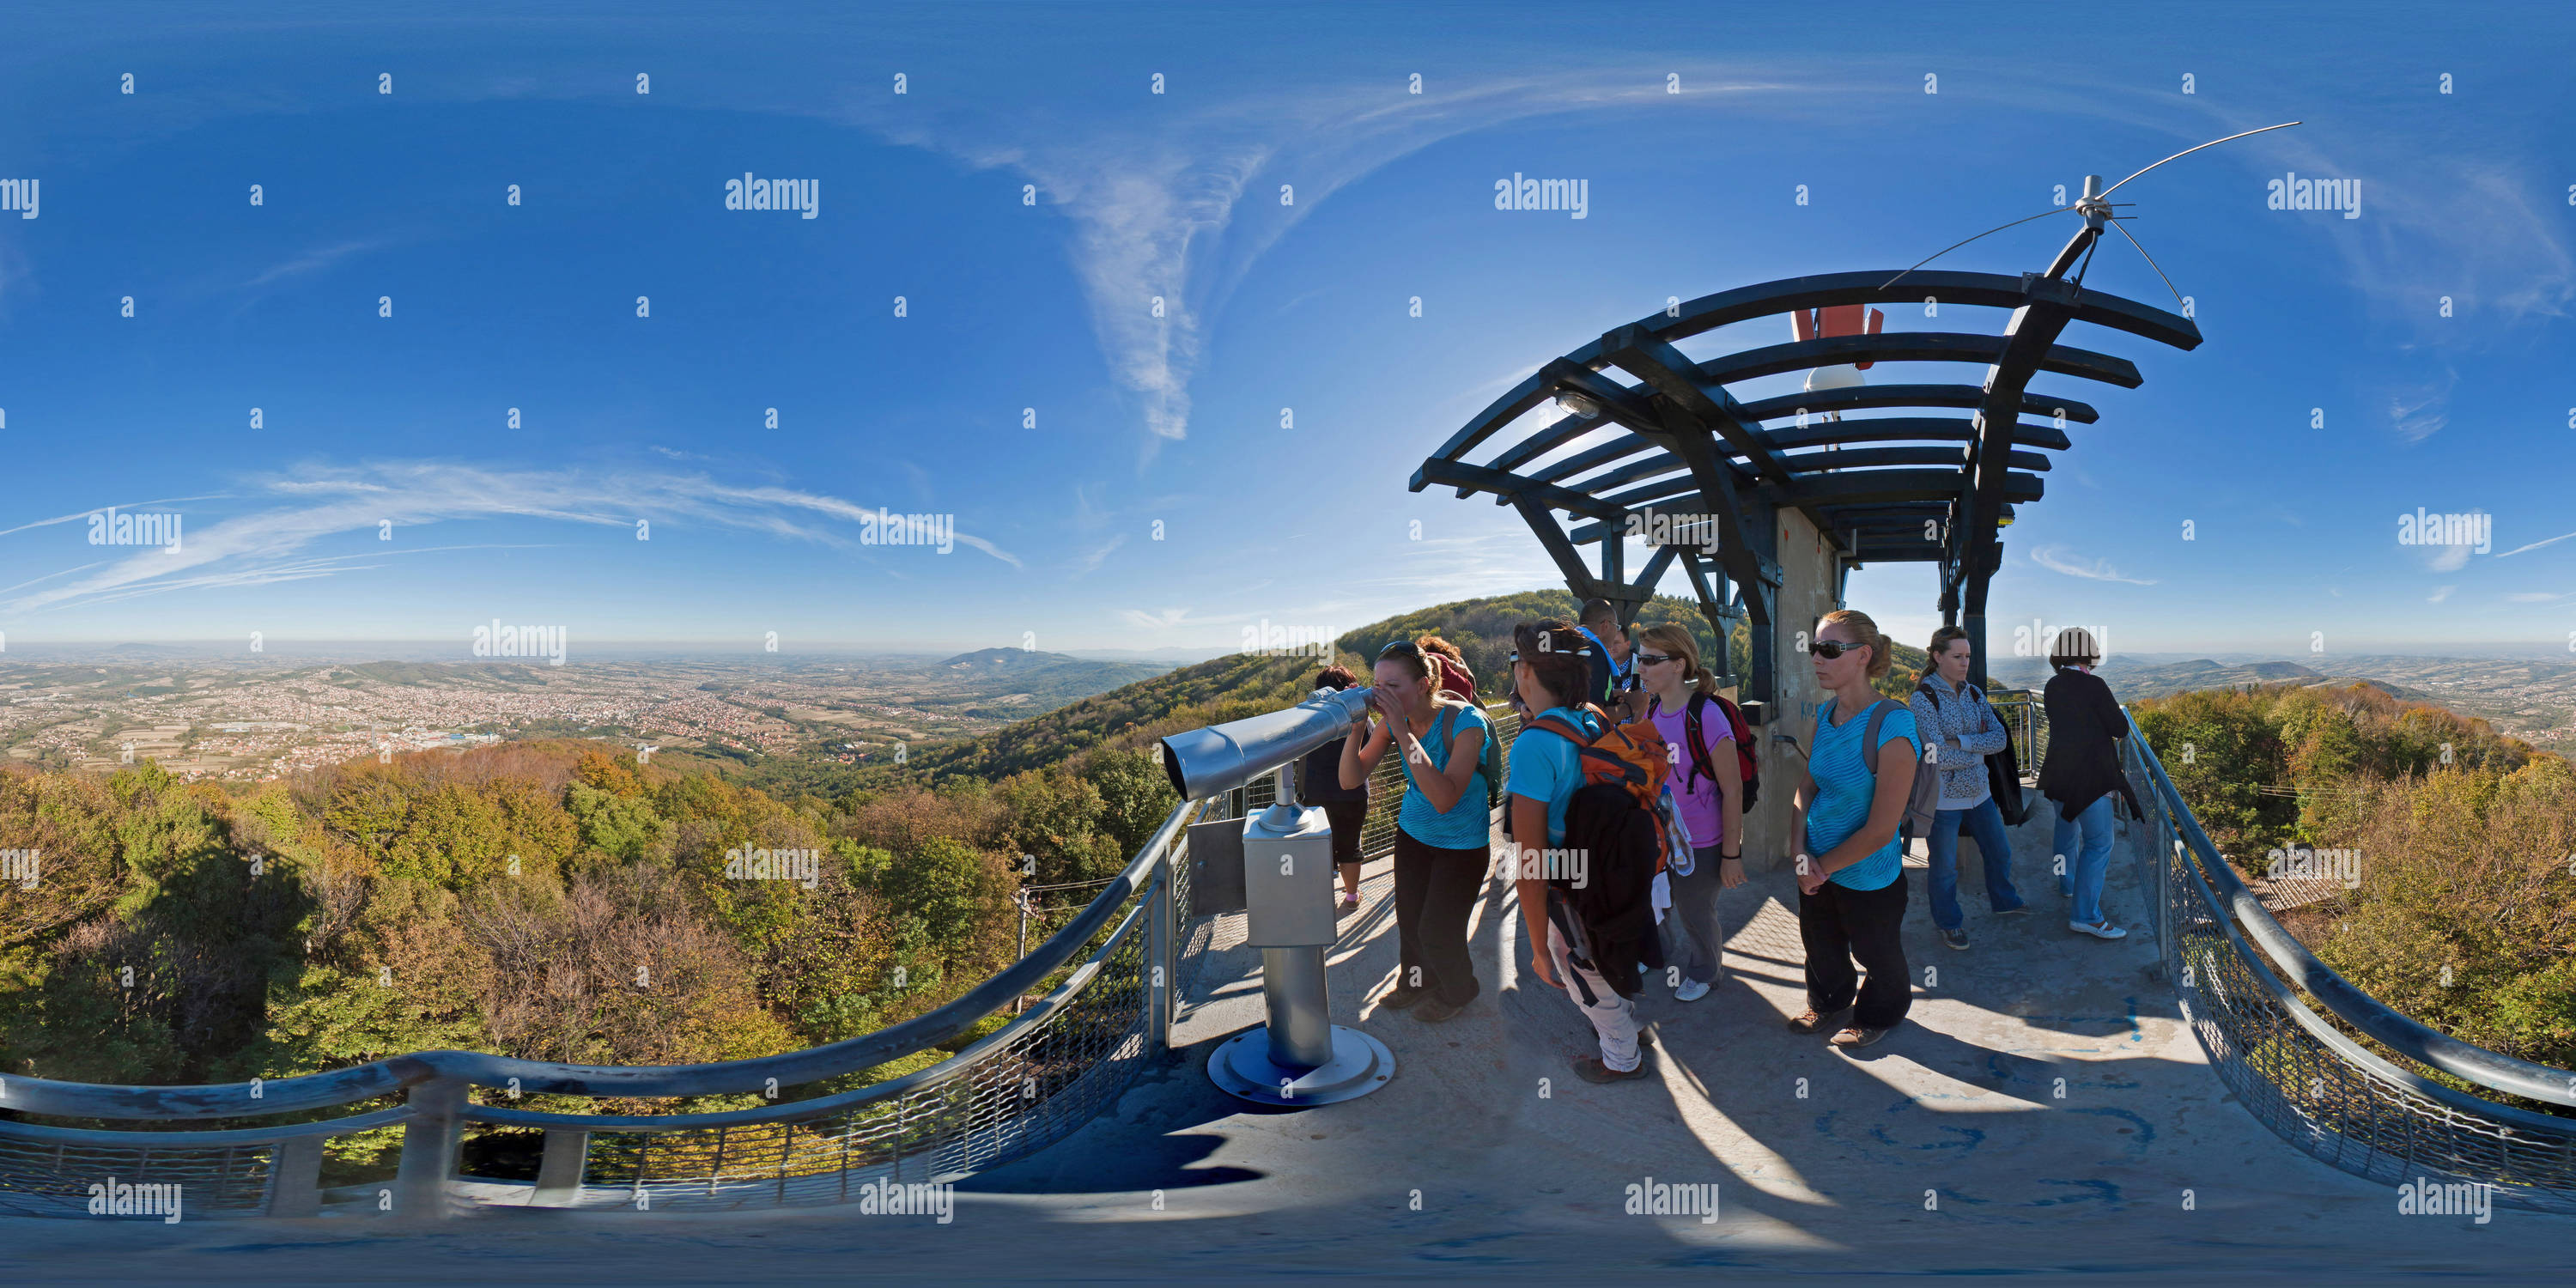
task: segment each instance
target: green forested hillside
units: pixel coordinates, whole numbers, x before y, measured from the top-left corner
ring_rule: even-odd
[[[2367,992],[2420,1022],[2493,1050],[2560,1067],[2576,1066],[2576,774],[2565,760],[2438,707],[2399,700],[2364,683],[2334,690],[2295,683],[2263,689],[2192,692],[2135,704],[2136,722],[2221,853],[2253,878],[2302,849],[2330,851],[2350,885],[2283,915],[2283,920],[2323,961]],[[2447,1073],[2423,1073],[2465,1087]]]
[[[1080,701],[988,735],[911,754],[904,765],[873,767],[860,781],[923,781],[959,774],[989,778],[1059,763],[1095,746],[1141,749],[1172,733],[1273,710],[1303,698],[1323,661],[1316,657],[1265,657],[1237,654],[1183,668]],[[1500,700],[1513,626],[1522,621],[1574,617],[1578,602],[1568,592],[1543,590],[1437,605],[1348,631],[1336,641],[1338,660],[1364,679],[1377,652],[1388,642],[1436,633],[1460,646],[1487,700]],[[1661,595],[1641,608],[1639,626],[1676,623],[1689,627],[1706,656],[1715,638],[1693,601]],[[1742,630],[1731,641],[1739,670],[1748,654]]]
[[[918,1014],[985,978],[1015,956],[1018,887],[1098,880],[1119,870],[1170,810],[1171,790],[1144,756],[1105,751],[991,783],[967,781],[787,802],[702,774],[640,764],[625,746],[566,740],[367,759],[249,788],[179,782],[150,762],[106,776],[0,767],[0,847],[22,862],[0,893],[0,1074],[126,1084],[243,1081],[339,1068],[424,1049],[467,1048],[574,1063],[676,1064],[756,1056],[836,1041]],[[746,870],[758,853],[788,856],[794,867]],[[668,1104],[601,1105],[601,1112],[662,1112]],[[349,1138],[333,1150],[366,1152],[387,1142]]]

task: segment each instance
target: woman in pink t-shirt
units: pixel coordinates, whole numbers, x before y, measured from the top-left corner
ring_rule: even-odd
[[[1677,975],[1673,996],[1685,1002],[1705,996],[1721,965],[1722,938],[1717,915],[1718,893],[1743,882],[1741,772],[1734,742],[1737,735],[1715,700],[1715,676],[1700,665],[1697,644],[1686,628],[1668,623],[1643,630],[1635,657],[1651,720],[1663,737],[1673,768],[1670,778],[1683,824],[1691,837],[1694,861],[1690,875],[1671,875],[1672,916],[1664,923],[1666,958]],[[1686,935],[1686,943],[1673,933],[1676,923]]]

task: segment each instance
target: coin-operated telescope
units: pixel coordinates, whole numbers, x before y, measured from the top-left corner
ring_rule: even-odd
[[[1243,1099],[1274,1105],[1329,1103],[1368,1094],[1392,1078],[1392,1053],[1364,1031],[1331,1023],[1324,955],[1337,938],[1333,888],[1332,834],[1323,809],[1297,806],[1291,771],[1301,757],[1346,735],[1367,711],[1370,689],[1320,690],[1292,708],[1172,736],[1161,743],[1162,764],[1184,799],[1198,799],[1242,786],[1267,772],[1278,775],[1274,803],[1258,816],[1192,825],[1188,845],[1193,864],[1192,913],[1245,912],[1249,945],[1261,948],[1267,1024],[1235,1034],[1210,1054],[1208,1073],[1217,1086]]]

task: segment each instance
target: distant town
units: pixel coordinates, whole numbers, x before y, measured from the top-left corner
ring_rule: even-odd
[[[508,662],[320,662],[305,660],[0,661],[0,754],[12,763],[106,771],[149,760],[184,780],[265,781],[356,758],[535,737],[606,737],[748,759],[787,754],[852,764],[932,743],[973,736],[1094,693],[1164,672],[1165,666],[996,649],[939,661],[848,657],[579,662],[559,667]]]

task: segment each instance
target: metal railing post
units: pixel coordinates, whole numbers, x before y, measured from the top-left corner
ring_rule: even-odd
[[[276,1143],[271,1156],[271,1188],[264,1215],[275,1217],[308,1217],[318,1215],[321,1207],[319,1181],[325,1138],[317,1134],[283,1138]]]
[[[406,1222],[435,1221],[448,1217],[447,1188],[458,1162],[464,1123],[463,1116],[469,1085],[464,1079],[442,1076],[412,1087],[407,1100],[413,1115],[406,1124],[393,1191],[394,1214]]]
[[[578,1207],[583,1185],[590,1132],[573,1129],[548,1129],[543,1136],[543,1152],[532,1206]]]
[[[1158,1045],[1168,1048],[1177,1010],[1177,963],[1173,956],[1176,936],[1172,922],[1174,907],[1174,866],[1168,845],[1154,863],[1148,898],[1147,985],[1148,1027]]]

